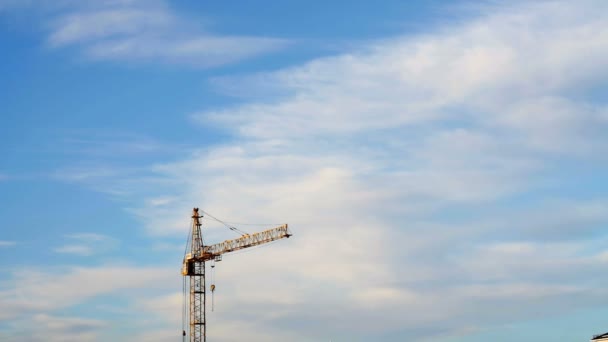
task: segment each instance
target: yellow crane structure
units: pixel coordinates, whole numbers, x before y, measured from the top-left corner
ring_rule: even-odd
[[[184,315],[189,311],[189,342],[206,342],[206,302],[205,263],[209,261],[220,261],[223,254],[264,244],[291,236],[287,224],[249,235],[245,233],[238,238],[211,245],[204,245],[201,229],[201,216],[198,208],[194,208],[192,214],[192,224],[182,265],[182,275],[189,278],[189,299],[187,307],[184,307]],[[187,334],[184,326],[182,334],[184,342]],[[184,296],[186,293],[186,278],[184,278]],[[211,291],[214,291],[215,285],[211,284]],[[233,227],[228,227],[232,230],[240,231]]]

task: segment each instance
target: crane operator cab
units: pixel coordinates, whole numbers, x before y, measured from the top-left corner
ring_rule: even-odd
[[[194,275],[194,260],[191,253],[187,253],[185,256],[183,263],[182,270],[181,272],[183,276],[187,276]]]

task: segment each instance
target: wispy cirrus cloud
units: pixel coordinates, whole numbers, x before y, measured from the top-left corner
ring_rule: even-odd
[[[15,246],[16,244],[16,242],[14,241],[0,240],[0,248],[3,247],[8,247]]]
[[[270,37],[241,36],[216,34],[203,27],[194,20],[172,9],[170,4],[163,0],[145,1],[73,1],[67,0],[56,2],[25,2],[20,4],[9,2],[4,5],[5,10],[24,9],[39,11],[42,16],[48,44],[51,48],[74,48],[88,59],[102,61],[117,61],[174,64],[182,64],[197,67],[212,67],[236,62],[244,59],[261,55],[282,49],[288,44],[287,40]]]
[[[116,239],[104,235],[93,233],[80,233],[74,234],[66,235],[67,244],[54,248],[53,251],[57,253],[72,254],[82,256],[89,256],[100,253],[107,252],[115,248],[118,243]]]
[[[116,157],[124,157],[133,158],[133,156],[142,155],[169,153],[173,153],[178,146],[166,144],[146,136],[113,132],[109,133],[89,132],[73,134],[63,138],[61,143],[58,147],[59,151],[82,155],[107,158],[111,156]]]

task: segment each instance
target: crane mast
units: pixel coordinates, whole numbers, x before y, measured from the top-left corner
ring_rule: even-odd
[[[189,342],[206,342],[206,314],[205,310],[206,304],[205,263],[207,261],[215,260],[220,261],[223,254],[247,248],[264,244],[284,238],[289,238],[292,234],[289,232],[287,224],[249,235],[245,234],[238,238],[207,246],[204,245],[203,240],[201,218],[198,208],[194,208],[192,214],[192,226],[186,253],[184,257],[182,268],[182,275],[189,277]],[[183,331],[184,340],[187,332]]]
[[[192,215],[192,232],[190,248],[190,253],[186,254],[182,271],[182,275],[189,275],[189,320],[190,342],[206,342],[206,330],[205,326],[206,322],[205,303],[206,299],[205,268],[205,260],[201,258],[203,247],[203,242],[202,238],[200,216],[198,212],[198,208],[194,208]]]

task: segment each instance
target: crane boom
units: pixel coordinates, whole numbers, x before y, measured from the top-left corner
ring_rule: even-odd
[[[202,248],[191,250],[191,252],[185,255],[182,271],[182,275],[188,275],[189,264],[196,262],[201,262],[213,260],[219,256],[227,253],[243,249],[260,245],[278,240],[284,238],[288,238],[292,235],[288,229],[288,223],[280,226],[256,233],[250,235],[246,234],[239,238],[224,241],[213,245],[205,246],[200,245]]]
[[[220,255],[246,248],[260,245],[284,238],[289,238],[291,235],[288,230],[288,225],[284,223],[284,225],[249,235],[247,234],[239,238],[226,241],[212,245],[203,247],[203,258],[206,260],[210,260]]]

